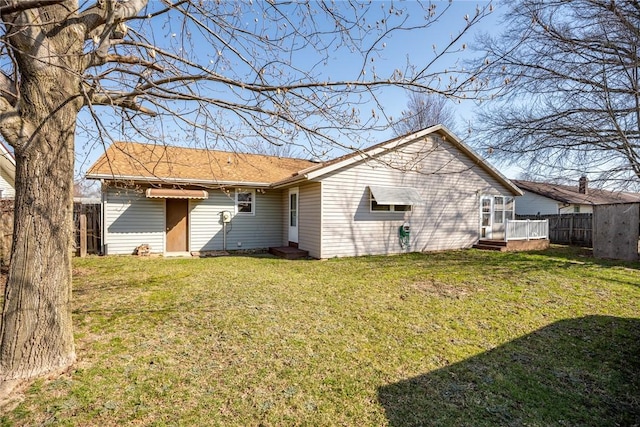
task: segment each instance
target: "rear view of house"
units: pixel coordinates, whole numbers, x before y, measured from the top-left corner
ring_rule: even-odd
[[[504,232],[504,222],[513,217],[514,197],[521,194],[519,189],[477,155],[443,126],[439,125],[413,134],[391,140],[324,163],[315,163],[306,160],[134,143],[116,143],[90,168],[86,178],[101,179],[103,186],[103,239],[106,254],[130,254],[140,244],[149,244],[152,252],[167,254],[243,249],[260,249],[275,246],[294,246],[306,251],[314,258],[469,248],[482,237],[495,237]]]

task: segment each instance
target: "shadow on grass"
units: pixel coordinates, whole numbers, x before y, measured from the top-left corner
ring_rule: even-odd
[[[640,426],[640,319],[590,316],[560,321],[487,352],[436,371],[379,388],[378,397],[391,426],[552,426]]]

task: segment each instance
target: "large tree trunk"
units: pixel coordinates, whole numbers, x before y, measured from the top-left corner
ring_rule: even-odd
[[[17,109],[24,123],[30,126],[23,131],[26,137],[14,140],[16,163],[16,190],[13,247],[0,328],[0,385],[17,380],[27,379],[65,369],[75,361],[75,354],[71,316],[71,260],[74,153],[74,135],[78,111],[82,105],[80,90],[82,45],[83,40],[72,26],[61,28],[55,25],[57,15],[68,16],[69,8],[53,5],[46,16],[55,23],[41,27],[43,31],[35,36],[25,31],[16,34],[12,40],[20,73],[20,101]]]
[[[2,324],[0,328],[0,372],[3,380],[29,378],[65,368],[75,361],[70,303],[71,291],[71,261],[70,248],[72,233],[72,212],[73,134],[63,135],[48,132],[48,137],[41,136],[32,141],[41,147],[28,153],[16,153],[16,191],[13,246],[8,280],[6,288]]]

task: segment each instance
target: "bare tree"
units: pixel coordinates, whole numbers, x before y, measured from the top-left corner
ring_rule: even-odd
[[[396,122],[392,124],[393,131],[396,136],[404,135],[424,129],[437,124],[443,124],[452,131],[456,127],[454,111],[447,98],[443,96],[438,96],[432,93],[418,92],[408,92],[407,110],[401,112],[402,117]]]
[[[15,150],[16,164],[15,222],[11,262],[0,327],[0,382],[8,389],[17,381],[65,369],[75,361],[70,305],[71,287],[72,198],[76,133],[91,132],[90,144],[101,145],[120,136],[169,143],[174,139],[189,139],[201,147],[238,150],[243,141],[261,138],[275,145],[296,144],[319,158],[331,146],[351,146],[364,131],[384,127],[377,119],[376,93],[386,87],[431,91],[455,97],[473,86],[475,80],[465,76],[438,87],[438,73],[427,64],[406,64],[384,75],[375,66],[383,53],[386,39],[397,31],[427,29],[445,13],[429,3],[422,5],[421,22],[409,24],[405,11],[375,2],[256,1],[234,2],[175,0],[99,0],[96,4],[66,0],[3,0],[0,7],[5,33],[0,46],[0,134]],[[352,78],[332,78],[330,63],[336,51],[347,50],[360,65],[349,68]],[[488,6],[461,20],[461,35],[490,11]],[[437,53],[436,58],[458,43],[459,35]]]
[[[621,186],[640,182],[640,28],[640,7],[637,2],[617,2],[605,0],[548,1],[538,0],[511,1],[504,17],[505,31],[498,37],[483,37],[483,47],[488,54],[475,65],[486,70],[487,88],[493,90],[494,101],[486,104],[477,121],[481,125],[476,140],[498,159],[528,167],[530,171],[548,176],[579,176],[588,173],[593,181],[613,183]]]

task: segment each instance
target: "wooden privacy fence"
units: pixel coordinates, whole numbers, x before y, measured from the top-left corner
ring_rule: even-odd
[[[587,247],[592,247],[593,241],[593,215],[590,213],[569,213],[567,214],[539,215],[516,215],[516,219],[522,220],[527,219],[536,219],[534,220],[547,219],[549,222],[549,239],[551,243],[573,245],[577,245]]]
[[[101,211],[100,204],[90,204],[74,203],[74,210],[73,215],[75,235],[74,245],[73,249],[77,255],[94,254],[100,254],[101,248]],[[13,229],[14,203],[13,199],[0,199],[0,266],[9,264],[11,250]]]
[[[12,241],[13,227],[13,199],[0,199],[0,266],[7,265],[9,264]]]
[[[88,254],[100,254],[101,246],[101,204],[90,204],[74,203],[74,210],[73,215],[75,235],[74,247],[76,255],[81,256]]]

